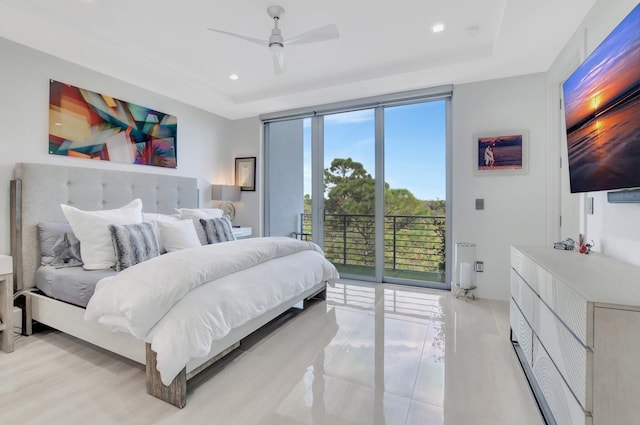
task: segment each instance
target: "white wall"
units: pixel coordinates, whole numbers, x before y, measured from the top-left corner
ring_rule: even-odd
[[[460,85],[455,86],[452,102],[452,129],[453,151],[452,200],[453,242],[470,242],[476,244],[477,259],[484,262],[485,272],[476,274],[477,295],[486,298],[507,300],[510,292],[510,246],[517,244],[545,245],[548,241],[548,195],[550,182],[547,177],[550,165],[548,160],[546,79],[544,73],[525,76]],[[473,176],[472,138],[474,133],[486,133],[519,130],[528,130],[529,137],[528,174]],[[475,198],[483,198],[485,202],[484,210],[475,210]]]
[[[571,221],[573,233],[562,234],[565,236],[571,236],[577,240],[577,231],[585,234],[587,240],[595,242],[594,250],[618,259],[640,265],[640,204],[609,204],[606,199],[606,192],[589,193],[585,195],[570,194],[568,184],[563,184],[561,194],[563,204],[569,206],[573,216],[564,218],[567,213],[563,213],[563,221]],[[637,0],[599,0],[555,61],[548,72],[549,87],[558,87],[575,69],[625,17],[637,4]],[[551,144],[563,154],[566,161],[566,136],[560,131],[554,134]],[[583,208],[585,197],[594,197],[594,215],[585,215]],[[568,181],[568,170],[564,168],[562,177],[563,181]]]
[[[227,182],[231,183],[235,181],[235,157],[256,157],[256,191],[241,191],[241,202],[235,203],[236,215],[233,225],[252,226],[253,236],[261,236],[263,224],[263,188],[264,181],[262,161],[263,156],[262,131],[261,121],[257,117],[230,121],[228,137],[220,143],[219,150],[226,163],[219,168],[224,174],[218,182]]]
[[[232,169],[223,144],[233,138],[228,135],[236,128],[231,126],[229,120],[145,90],[127,83],[0,38],[0,195],[3,199],[0,211],[0,228],[5,229],[0,236],[0,253],[10,253],[9,231],[9,183],[14,174],[14,163],[21,162],[51,163],[65,165],[197,177],[200,190],[201,206],[210,206],[210,186],[220,168]],[[178,122],[177,150],[178,169],[112,163],[70,158],[48,154],[48,123],[49,79],[64,82],[148,107],[177,116]]]

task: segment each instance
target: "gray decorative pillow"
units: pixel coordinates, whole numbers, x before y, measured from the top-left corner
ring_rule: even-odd
[[[53,247],[53,251],[54,255],[53,259],[50,263],[51,266],[58,268],[83,266],[83,264],[80,253],[80,242],[71,231],[63,234],[58,240]]]
[[[200,222],[205,232],[207,241],[209,244],[228,241],[236,240],[236,239],[232,231],[232,226],[230,220],[226,217],[219,217],[221,218],[205,219],[200,219]]]
[[[142,223],[123,225],[112,224],[108,226],[116,255],[115,271],[120,271],[139,263],[155,257],[159,255],[159,250],[156,232],[156,228],[153,223],[147,222]]]
[[[72,252],[65,256],[62,250],[62,244],[80,244],[73,232],[70,225],[65,222],[43,222],[38,224],[38,231],[40,248],[41,262],[42,265],[51,265],[55,258],[59,256],[58,260],[62,260],[65,258],[76,258],[81,261],[79,253],[76,257]],[[68,235],[66,243],[63,241],[65,233]],[[61,264],[65,262],[57,261],[57,267],[61,267]],[[82,263],[74,265],[81,265]],[[53,249],[57,246],[56,250]]]

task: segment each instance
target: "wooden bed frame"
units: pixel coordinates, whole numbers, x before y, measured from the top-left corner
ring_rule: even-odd
[[[47,297],[35,292],[34,273],[40,263],[37,223],[48,221],[65,221],[59,205],[64,203],[88,210],[117,208],[136,198],[142,199],[145,212],[174,213],[177,207],[193,208],[197,207],[197,188],[196,179],[184,177],[104,170],[41,164],[16,163],[16,177],[11,184],[11,249],[14,260],[14,283],[16,294],[23,294],[23,333],[29,335],[32,331],[32,320],[36,321],[130,359],[146,366],[146,385],[148,393],[180,408],[185,407],[187,381],[201,371],[239,346],[242,339],[301,302],[305,308],[310,299],[326,299],[326,282],[321,282],[297,297],[281,304],[244,325],[234,329],[226,337],[213,342],[208,356],[190,361],[168,387],[163,385],[156,367],[156,353],[151,350],[150,345],[126,333],[113,332],[98,323],[85,321],[83,308]]]

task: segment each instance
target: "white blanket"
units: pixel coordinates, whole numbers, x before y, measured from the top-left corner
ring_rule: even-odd
[[[337,270],[325,259],[319,247],[312,243],[283,237],[249,239],[210,245],[169,253],[129,268],[112,277],[101,280],[87,306],[85,320],[98,320],[113,330],[124,331],[152,344],[152,348],[157,354],[157,367],[164,384],[168,385],[190,359],[207,356],[212,342],[226,336],[231,329],[242,325],[283,302],[290,300],[321,281],[332,281],[338,278]]]

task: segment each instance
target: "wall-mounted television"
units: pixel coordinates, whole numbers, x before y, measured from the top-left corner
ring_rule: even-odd
[[[640,187],[640,3],[607,37],[587,58],[563,84],[564,105],[571,193]]]

